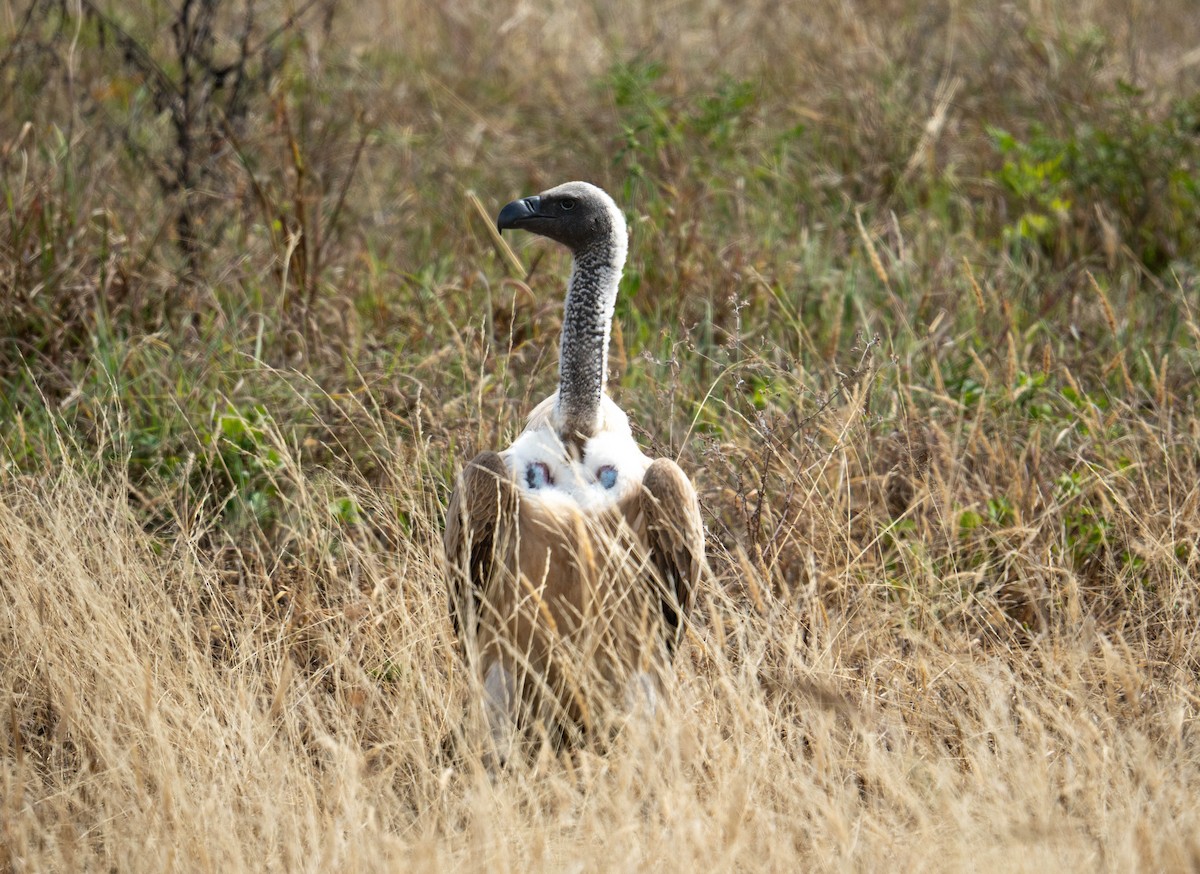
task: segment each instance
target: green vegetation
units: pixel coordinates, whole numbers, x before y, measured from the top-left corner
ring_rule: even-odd
[[[928,3],[714,6],[700,2],[525,6],[484,3],[58,3],[18,0],[0,20],[0,746],[0,870],[633,868],[1193,870],[1200,860],[1198,678],[1200,263],[1200,22],[1191,3]],[[479,449],[502,446],[554,384],[566,256],[524,237],[511,259],[487,227],[501,203],[576,177],[605,186],[630,216],[630,257],[614,330],[612,390],[649,450],[678,457],[701,491],[711,567],[672,703],[652,733],[488,776],[470,685],[454,655],[439,566],[442,513],[459,464]]]

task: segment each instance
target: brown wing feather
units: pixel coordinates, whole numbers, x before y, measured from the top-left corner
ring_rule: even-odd
[[[689,614],[704,558],[704,534],[697,496],[689,479],[674,461],[662,457],[651,464],[643,478],[643,511],[646,522],[646,538],[651,560],[663,586],[662,608],[669,653],[673,653],[682,636],[682,622]]]
[[[511,528],[516,506],[516,490],[501,456],[494,452],[483,452],[476,456],[466,467],[450,499],[444,537],[450,615],[455,631],[463,645],[477,633],[481,601],[492,575],[497,571],[497,558],[506,552],[505,541]]]

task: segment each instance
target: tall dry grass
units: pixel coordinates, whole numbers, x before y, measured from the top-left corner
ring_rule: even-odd
[[[1195,870],[1200,864],[1198,745],[1200,515],[1195,223],[1200,21],[1189,0],[1056,2],[546,3],[257,4],[256,40],[303,8],[303,27],[281,29],[243,118],[202,149],[201,188],[165,194],[152,172],[179,157],[145,78],[98,28],[97,7],[173,75],[166,5],[27,3],[0,11],[0,228],[0,870]],[[631,257],[614,330],[615,394],[651,451],[678,457],[701,492],[711,564],[665,706],[652,726],[630,725],[608,750],[584,749],[489,772],[476,688],[454,651],[440,566],[441,517],[457,465],[480,449],[502,446],[553,383],[565,257],[532,244],[501,258],[477,210],[576,176],[606,184],[631,215]],[[231,50],[245,5],[226,2],[218,54]],[[180,245],[178,210],[189,202],[203,246]]]
[[[209,520],[199,513],[169,545],[145,532],[123,482],[68,469],[38,479],[6,477],[0,492],[0,599],[2,662],[4,863],[12,870],[606,870],[623,869],[1189,870],[1200,860],[1196,809],[1197,597],[1192,575],[1170,544],[1194,544],[1200,522],[1195,479],[1169,447],[1146,444],[1135,464],[1148,474],[1107,485],[1150,568],[1125,605],[1097,603],[1062,559],[1062,503],[993,535],[1011,578],[983,588],[936,576],[930,556],[906,551],[903,574],[891,581],[871,554],[880,534],[856,537],[854,493],[886,483],[864,476],[855,424],[837,417],[834,449],[794,472],[809,492],[774,538],[779,550],[806,548],[811,577],[789,590],[748,559],[714,546],[715,577],[706,580],[669,700],[652,729],[634,724],[609,751],[551,755],[492,774],[483,766],[486,734],[451,639],[438,558],[439,519],[418,452],[388,457],[389,478],[374,487],[295,471],[297,543],[290,566],[231,570],[199,544]],[[909,505],[934,542],[946,500],[971,484],[945,480],[936,462],[910,488]],[[1040,586],[1042,626],[1005,617],[1004,587]],[[364,522],[331,523],[327,499],[348,493],[361,504]],[[971,438],[961,434],[944,455],[961,465]]]

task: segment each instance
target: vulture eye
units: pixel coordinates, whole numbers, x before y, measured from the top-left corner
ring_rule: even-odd
[[[604,465],[597,470],[597,478],[601,484],[606,489],[611,489],[615,486],[617,479],[617,473],[616,468],[611,465]]]
[[[574,199],[569,198],[565,198],[560,202],[561,208],[565,211],[569,211],[575,208],[576,203]]]
[[[536,489],[553,485],[553,479],[547,464],[543,462],[534,462],[527,467],[525,479],[527,484],[530,489]]]

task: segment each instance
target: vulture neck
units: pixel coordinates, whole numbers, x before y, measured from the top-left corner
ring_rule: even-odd
[[[560,354],[560,384],[556,411],[560,439],[577,454],[585,441],[598,430],[600,405],[606,383],[608,346],[619,282],[626,256],[627,244],[624,222],[622,217],[608,232],[574,253],[565,307]]]

